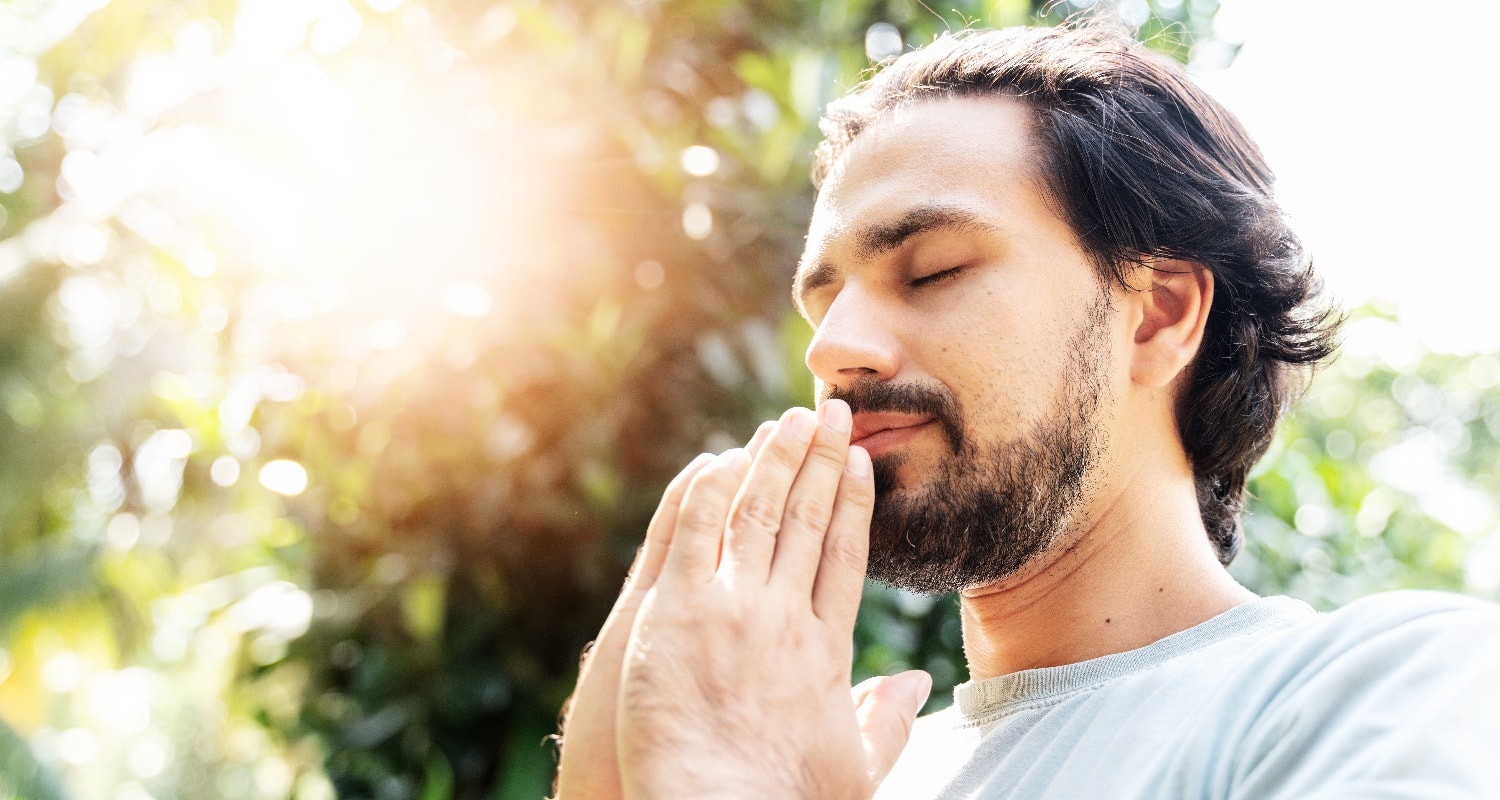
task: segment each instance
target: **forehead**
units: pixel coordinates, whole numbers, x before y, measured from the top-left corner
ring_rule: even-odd
[[[817,199],[803,262],[804,269],[842,241],[859,237],[861,230],[898,219],[913,207],[937,206],[967,210],[994,224],[1016,223],[1031,215],[1056,218],[1044,197],[1029,109],[1018,99],[1002,96],[935,99],[903,105],[863,130],[845,150],[827,176]]]

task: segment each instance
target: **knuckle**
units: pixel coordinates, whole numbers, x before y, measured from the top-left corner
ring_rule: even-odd
[[[701,503],[708,496],[722,496],[733,490],[735,477],[733,472],[724,465],[713,465],[701,471],[693,480],[684,499],[679,513],[685,511],[696,502]]]
[[[722,519],[713,509],[703,505],[689,505],[680,510],[678,518],[680,527],[690,530],[700,532],[711,531],[722,525]]]
[[[851,570],[859,570],[864,567],[866,559],[866,550],[851,536],[831,536],[825,545],[825,558],[833,562],[835,566]]]
[[[755,632],[761,619],[743,609],[734,609],[732,613],[726,615],[723,621],[727,633],[730,639],[736,641],[744,641],[745,637]]]
[[[873,483],[868,480],[850,478],[846,477],[842,482],[840,492],[841,499],[862,507],[868,507],[873,505],[875,495]]]
[[[727,464],[721,461],[704,468],[695,478],[693,482],[694,487],[705,486],[719,487],[732,478],[732,473]]]
[[[809,460],[833,471],[837,474],[842,471],[845,460],[846,448],[831,442],[822,442],[813,448],[809,456]]]
[[[749,529],[772,531],[779,527],[780,515],[778,506],[770,497],[759,493],[746,496],[737,511],[735,523],[736,530]]]
[[[830,516],[831,510],[828,503],[820,498],[806,497],[794,499],[788,508],[787,519],[800,525],[819,529],[826,524]]]
[[[764,450],[764,455],[767,460],[776,466],[788,469],[795,469],[802,461],[806,451],[806,444],[797,440],[785,433],[773,436]]]

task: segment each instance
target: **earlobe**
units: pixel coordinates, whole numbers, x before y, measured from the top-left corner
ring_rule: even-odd
[[[1203,265],[1193,262],[1172,260],[1153,262],[1140,268],[1131,283],[1140,287],[1133,295],[1133,301],[1139,304],[1139,322],[1134,333],[1135,350],[1131,370],[1132,380],[1137,384],[1158,388],[1167,386],[1186,369],[1196,354],[1201,341],[1214,294],[1213,274]]]

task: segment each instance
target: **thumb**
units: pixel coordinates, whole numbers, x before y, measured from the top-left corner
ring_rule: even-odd
[[[919,669],[891,676],[873,678],[854,688],[854,696],[858,705],[856,711],[869,777],[877,785],[887,776],[909,739],[914,720],[929,696],[932,683],[930,675]]]

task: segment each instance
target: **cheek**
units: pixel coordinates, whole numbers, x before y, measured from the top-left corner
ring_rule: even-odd
[[[1046,375],[1041,363],[1045,343],[1036,340],[1030,331],[1005,324],[997,324],[996,318],[971,320],[968,324],[942,327],[934,332],[940,339],[932,360],[930,372],[953,392],[964,410],[970,424],[982,424],[986,421],[1013,416],[1033,403],[1036,396],[1032,393]]]
[[[1067,350],[1074,333],[1067,325],[1036,309],[992,302],[983,309],[988,313],[959,314],[943,320],[928,320],[920,330],[929,343],[923,371],[950,388],[964,410],[965,423],[983,437],[982,430],[1016,430],[1047,414],[1073,356]]]

